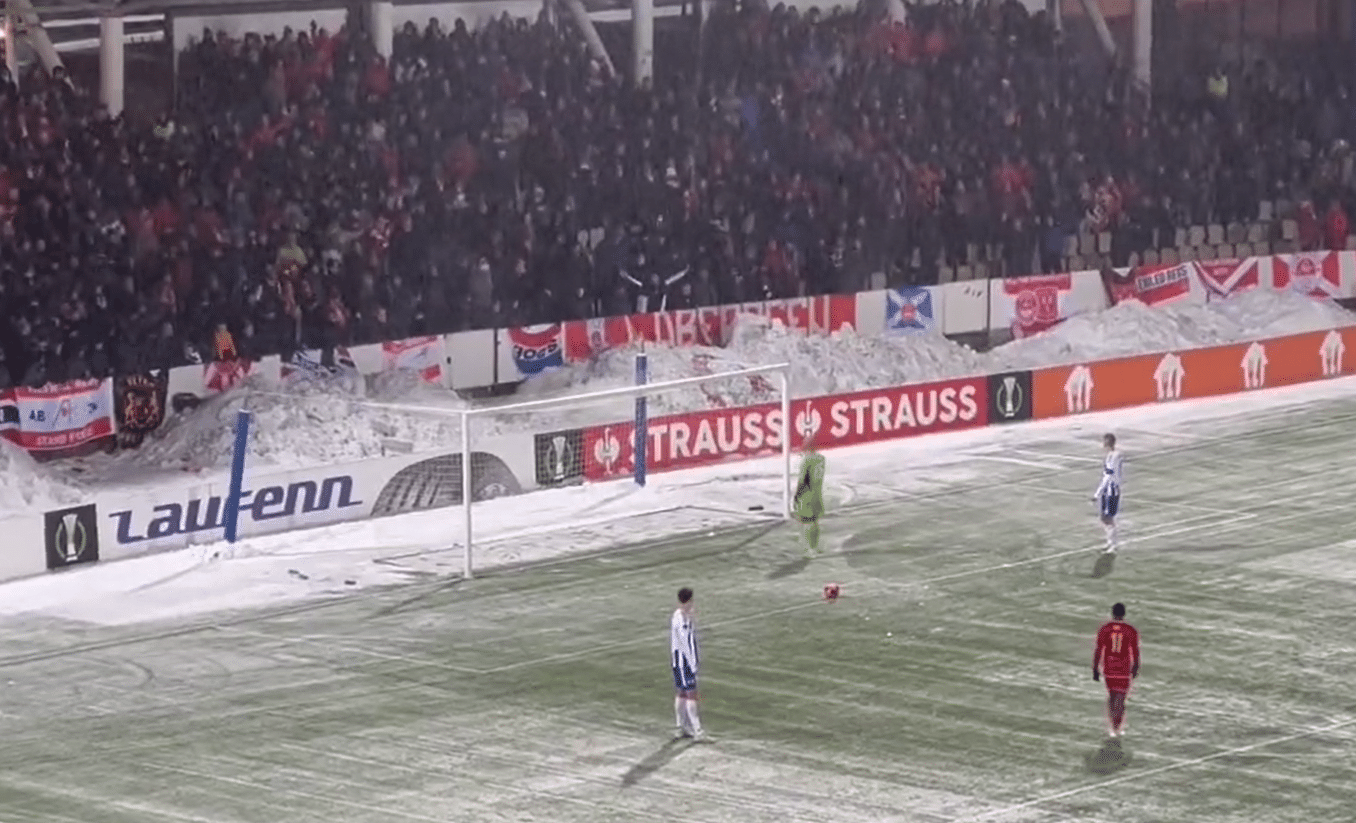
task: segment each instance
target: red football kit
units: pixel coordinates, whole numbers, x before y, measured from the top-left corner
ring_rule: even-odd
[[[1138,633],[1134,627],[1122,621],[1112,621],[1105,624],[1099,629],[1093,663],[1093,668],[1101,671],[1108,691],[1127,694],[1132,678],[1140,665],[1140,654]]]

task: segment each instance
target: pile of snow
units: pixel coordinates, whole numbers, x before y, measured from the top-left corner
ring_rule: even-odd
[[[387,455],[390,441],[398,441],[419,450],[442,449],[459,442],[460,420],[451,412],[462,405],[447,391],[426,386],[414,375],[385,376],[372,387],[360,376],[351,375],[311,380],[281,390],[250,382],[208,400],[197,408],[173,418],[138,450],[121,454],[120,459],[170,469],[198,472],[230,466],[237,414],[242,408],[252,413],[252,427],[247,459],[255,466],[290,468],[348,461]]]
[[[937,333],[904,337],[862,336],[849,328],[828,336],[810,336],[786,328],[781,322],[754,315],[744,315],[737,321],[727,347],[631,346],[606,351],[590,361],[561,369],[529,380],[515,395],[515,401],[582,394],[634,385],[634,357],[640,350],[647,352],[650,383],[710,374],[720,374],[763,365],[790,363],[791,393],[797,397],[830,394],[983,373],[987,367],[984,356]],[[773,401],[779,397],[775,374],[763,379],[716,379],[698,389],[672,391],[652,397],[649,407],[654,414],[676,413],[715,406],[741,406]],[[623,401],[619,407],[625,419],[630,401]]]
[[[0,513],[40,511],[78,503],[84,496],[78,488],[58,480],[54,474],[38,464],[26,451],[4,439],[0,439]]]
[[[990,366],[995,370],[1038,367],[1160,351],[1177,350],[1328,329],[1356,322],[1356,316],[1332,302],[1317,300],[1293,292],[1256,289],[1203,305],[1171,305],[1151,307],[1137,301],[1128,301],[1105,310],[1076,315],[1044,333],[996,347],[988,356]]]
[[[983,354],[934,334],[897,336],[859,335],[850,329],[828,336],[808,336],[762,317],[747,315],[739,321],[726,348],[648,346],[650,382],[724,373],[753,366],[789,362],[792,394],[802,397],[954,378],[1018,368],[1030,368],[1156,351],[1173,350],[1331,328],[1356,321],[1356,316],[1333,304],[1292,293],[1258,289],[1211,304],[1152,308],[1133,301],[1105,310],[1079,315],[1042,334],[1010,343]],[[280,391],[250,382],[170,421],[138,450],[61,465],[62,475],[75,470],[82,483],[131,479],[172,470],[201,473],[229,467],[237,411],[244,407],[255,415],[249,456],[253,466],[291,468],[385,456],[394,440],[417,452],[457,448],[460,443],[460,411],[468,405],[450,392],[423,383],[416,375],[397,373],[365,379],[355,374],[309,379]],[[513,397],[484,404],[491,407],[550,397],[574,396],[634,385],[635,348],[612,349],[591,360],[530,379]],[[583,397],[578,404],[528,412],[486,414],[474,418],[474,438],[519,431],[540,431],[630,419],[634,402],[626,398],[600,401]],[[658,395],[649,401],[652,415],[771,402],[779,397],[775,377],[713,380],[690,389]],[[20,495],[61,488],[61,484],[11,480],[9,470],[0,485],[0,512],[26,503]]]

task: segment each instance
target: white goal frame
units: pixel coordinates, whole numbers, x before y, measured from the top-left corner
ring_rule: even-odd
[[[753,367],[672,380],[652,382],[590,393],[527,401],[505,405],[462,410],[457,413],[460,417],[462,508],[465,533],[463,559],[463,579],[473,578],[473,504],[471,423],[476,418],[491,415],[510,414],[527,411],[585,405],[602,400],[636,399],[715,382],[777,374],[782,421],[781,453],[782,471],[782,520],[791,518],[791,443],[794,426],[791,417],[790,378],[790,363]]]

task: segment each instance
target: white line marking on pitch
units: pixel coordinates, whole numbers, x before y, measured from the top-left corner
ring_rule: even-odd
[[[1236,515],[1240,511],[1203,506],[1195,504],[1161,500],[1137,496],[1132,499],[1138,503],[1147,503],[1155,507],[1165,507],[1223,515]],[[1010,488],[1043,492],[1057,495],[1081,498],[1091,503],[1091,495],[1075,491],[1030,483],[1017,482],[1012,484]]]
[[[1003,808],[971,816],[953,819],[952,823],[971,823],[977,821],[989,820],[1029,808],[1083,793],[1138,780],[1166,772],[1198,765],[1222,758],[1245,753],[1302,738],[1323,734],[1356,724],[1356,719],[1350,719],[1322,727],[1307,729],[1284,736],[1154,768],[1048,795]]]
[[[1009,446],[1005,449],[1012,452],[1040,457],[1047,459],[1056,459],[1060,460],[1086,464],[1092,464],[1098,462],[1094,456],[1086,455],[1081,456],[1050,452],[1034,449],[1029,449]]]
[[[1088,554],[1099,550],[1102,546],[1096,545],[939,576],[912,581],[904,584],[891,584],[883,588],[908,588],[1004,570],[1080,554]],[[649,636],[602,645],[585,650],[561,653],[477,671],[478,674],[495,674],[529,667],[549,662],[555,662],[583,657],[602,651],[656,642]],[[1165,537],[1205,528],[1220,528],[1259,517],[1251,513],[1242,513],[1230,518],[1215,518],[1211,515],[1210,521],[1132,537],[1123,542],[1127,544]],[[775,609],[703,624],[706,629],[722,627],[784,614],[821,605],[821,601],[813,600]]]
[[[969,454],[970,459],[994,461],[1050,470],[1061,471],[1069,468],[1062,464],[1049,461],[1039,461],[988,454]]]
[[[251,789],[259,793],[260,797],[270,795],[284,795],[383,815],[389,817],[399,817],[426,823],[444,823],[443,818],[430,817],[413,812],[406,811],[387,805],[380,806],[292,788],[267,785],[246,779],[219,774],[210,773],[158,763],[142,763],[142,768],[167,772],[201,780],[210,780]],[[269,808],[278,808],[272,804],[255,801]]]
[[[434,668],[465,674],[481,674],[480,670],[458,666],[425,658],[394,654],[378,651],[374,649],[336,643],[328,635],[308,636],[287,636],[265,633],[237,627],[226,627],[218,630],[223,633],[228,633],[290,645],[307,645],[320,647],[333,651],[365,655],[384,660],[415,666]],[[319,662],[331,664],[335,661],[315,657]]]

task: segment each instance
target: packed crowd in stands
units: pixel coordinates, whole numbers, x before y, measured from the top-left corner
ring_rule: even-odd
[[[1147,106],[1116,68],[1102,68],[1017,4],[946,5],[911,8],[909,25],[891,28],[863,13],[722,12],[699,42],[690,23],[659,26],[653,88],[636,89],[592,60],[576,31],[539,22],[503,20],[477,30],[405,27],[385,63],[361,32],[316,30],[234,41],[207,33],[181,55],[174,113],[146,126],[107,118],[89,91],[43,75],[0,79],[0,307],[0,385],[30,385],[225,358],[502,325],[862,289],[881,276],[891,285],[935,283],[940,267],[964,262],[972,245],[993,249],[1007,275],[1060,270],[1066,237],[1079,231],[1114,232],[1116,264],[1180,226],[1249,219],[1263,198],[1292,197],[1310,203],[1310,246],[1343,240],[1353,196],[1353,166],[1344,141],[1356,129],[1343,74],[1327,70],[1321,51],[1189,77]],[[604,33],[617,68],[630,63],[624,31]]]

